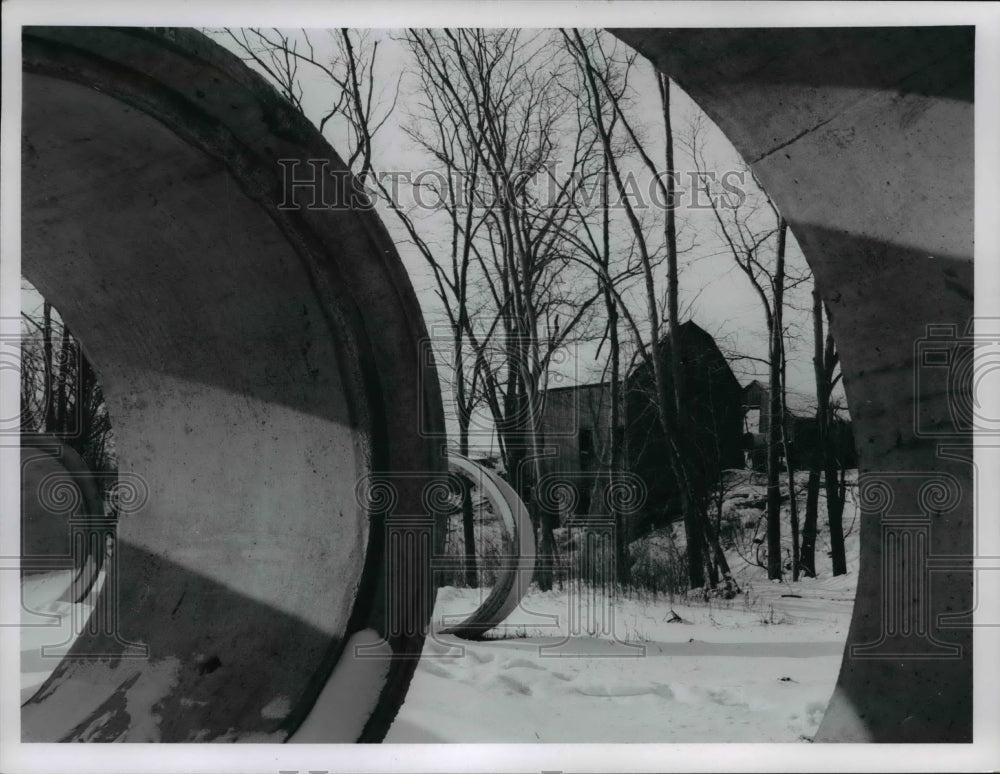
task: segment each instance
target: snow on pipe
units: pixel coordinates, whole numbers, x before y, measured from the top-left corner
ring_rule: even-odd
[[[436,371],[421,349],[426,331],[413,290],[388,234],[370,209],[327,205],[336,192],[300,183],[315,167],[346,173],[346,167],[316,130],[238,59],[196,32],[186,30],[30,27],[23,32],[22,265],[24,274],[72,328],[99,376],[115,433],[120,475],[142,484],[146,496],[117,521],[115,548],[89,626],[76,640],[43,685],[21,708],[24,741],[285,741],[315,705],[330,700],[348,709],[307,730],[313,741],[378,741],[401,703],[420,652],[433,601],[428,555],[389,554],[389,513],[358,497],[358,482],[387,470],[395,479],[396,514],[420,513],[425,482],[444,473],[444,422]]]
[[[447,460],[452,471],[467,478],[488,500],[500,522],[506,554],[502,557],[497,579],[492,591],[477,609],[463,621],[441,631],[471,640],[477,638],[504,621],[517,607],[529,589],[535,566],[535,547],[533,530],[528,510],[511,485],[492,470],[456,453],[448,452]]]

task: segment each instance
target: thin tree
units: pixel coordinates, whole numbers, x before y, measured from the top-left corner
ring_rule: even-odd
[[[665,170],[659,168],[649,155],[624,110],[621,97],[612,86],[607,67],[608,57],[597,35],[589,45],[578,29],[562,33],[581,70],[583,86],[589,94],[592,106],[610,104],[631,147],[656,183],[666,210],[661,241],[667,257],[667,310],[664,316],[658,303],[655,275],[655,249],[628,195],[621,164],[615,158],[611,126],[600,109],[593,109],[592,114],[609,162],[609,167],[637,249],[645,301],[646,327],[649,332],[647,342],[632,317],[625,314],[639,353],[652,374],[657,415],[664,432],[668,462],[678,489],[684,521],[689,584],[693,588],[704,587],[706,578],[703,553],[707,520],[704,502],[697,496],[691,446],[686,436],[684,378],[680,368],[680,342],[677,298],[678,248],[675,216],[676,194],[674,183],[672,124],[670,118],[670,82],[664,78],[658,82],[666,143]],[[667,349],[665,339],[672,345]]]
[[[834,410],[832,394],[843,373],[838,370],[839,356],[834,339],[829,328],[824,332],[824,316],[829,319],[829,313],[821,299],[818,288],[813,288],[813,362],[816,385],[817,406],[816,411],[816,443],[810,466],[802,546],[800,556],[804,574],[816,577],[815,550],[821,475],[824,483],[830,539],[833,576],[847,573],[842,518],[846,496],[844,477],[837,472],[841,466],[838,457],[839,438],[834,435]]]
[[[117,467],[110,419],[97,376],[78,341],[49,302],[43,301],[42,312],[22,312],[21,361],[21,433],[53,433],[79,454],[93,473],[113,473]],[[110,477],[99,476],[97,480],[101,490],[111,483]],[[22,281],[22,288],[32,295],[38,294],[26,281]]]
[[[782,400],[783,324],[784,296],[786,285],[786,266],[787,224],[765,192],[758,186],[763,203],[745,200],[742,205],[722,207],[710,187],[707,174],[703,177],[706,197],[715,216],[719,235],[737,266],[747,278],[759,299],[764,316],[768,343],[768,404],[766,416],[768,427],[767,460],[767,552],[768,578],[782,579],[780,453],[783,441],[786,410]],[[705,173],[704,161],[692,138],[693,153],[699,172]]]

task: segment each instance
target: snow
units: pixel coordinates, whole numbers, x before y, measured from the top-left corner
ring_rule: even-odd
[[[104,583],[105,571],[100,571],[86,598],[74,604],[62,599],[73,580],[75,573],[69,569],[24,578],[21,585],[21,626],[20,667],[21,682],[20,701],[24,703],[33,696],[54,671],[87,623],[94,608],[94,603]]]
[[[352,636],[346,644],[343,653],[309,715],[288,741],[292,743],[321,743],[352,742],[359,737],[378,699],[379,687],[384,683],[392,652],[390,647],[374,629],[365,629]]]
[[[747,552],[728,551],[728,559],[742,592],[733,599],[707,598],[698,590],[682,596],[633,591],[616,598],[600,589],[567,585],[545,593],[534,588],[510,617],[480,642],[464,641],[438,631],[473,612],[490,590],[441,587],[437,597],[432,627],[404,704],[388,734],[386,742],[786,742],[809,740],[815,734],[836,681],[853,605],[859,554],[856,501],[849,497],[844,516],[848,574],[831,578],[824,534],[816,543],[820,577],[793,582],[768,582],[765,571],[743,559]],[[26,628],[22,630],[22,701],[33,695],[59,659],[31,660],[41,644],[71,643],[71,606],[56,599],[69,583],[69,576],[53,575],[27,581],[24,590]],[[339,717],[347,738],[354,738],[376,697],[360,693],[357,681],[336,679],[325,688],[314,717]],[[633,556],[675,556],[684,540],[665,529],[634,546]],[[175,665],[165,665],[166,670],[141,697],[142,708],[150,717],[153,701],[174,678]],[[325,726],[317,732],[307,721],[290,741],[330,740]],[[752,500],[762,494],[757,486],[734,487],[730,497]],[[276,697],[263,713],[277,716],[287,712],[287,697]],[[364,672],[387,667],[383,658],[366,659]],[[366,630],[345,651],[379,638]],[[78,626],[92,610],[88,600],[78,607]],[[137,738],[157,738],[155,722]],[[821,526],[825,526],[825,503],[820,499]]]
[[[632,591],[617,598],[588,587],[540,592],[534,587],[511,617],[477,643],[438,633],[446,618],[469,613],[489,591],[445,586],[438,591],[432,628],[405,701],[385,742],[606,742],[807,742],[816,732],[835,685],[850,621],[857,578],[859,531],[855,523],[846,540],[848,574],[831,578],[824,536],[817,541],[818,578],[789,582],[768,581],[764,569],[747,563],[734,551],[727,554],[742,593],[732,600],[704,596],[700,591],[671,596]],[[855,521],[857,505],[850,497],[844,512],[845,529]],[[820,501],[821,526],[825,526],[825,502]]]

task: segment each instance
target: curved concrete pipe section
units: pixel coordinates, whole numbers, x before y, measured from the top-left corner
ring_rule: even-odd
[[[530,517],[526,507],[513,488],[495,472],[459,454],[448,452],[448,465],[453,472],[464,477],[487,498],[500,522],[506,554],[502,558],[496,582],[491,592],[479,607],[463,621],[441,631],[468,639],[476,639],[503,622],[517,607],[529,589],[535,567],[535,542]]]
[[[969,350],[973,307],[973,128],[974,30],[970,27],[862,29],[616,30],[615,34],[653,60],[709,114],[752,167],[784,215],[803,250],[833,318],[861,467],[861,567],[853,619],[835,692],[816,741],[964,742],[972,736],[973,485],[971,425],[958,409],[968,383],[956,390],[944,361]],[[925,350],[935,352],[936,360],[915,357]]]
[[[72,644],[79,628],[89,625],[95,601],[103,586],[109,561],[113,556],[113,522],[104,518],[103,502],[95,477],[78,454],[59,438],[46,433],[21,435],[21,701],[28,701],[58,666],[61,656]]]
[[[95,478],[79,454],[60,439],[48,434],[23,434],[20,441],[21,497],[21,543],[22,611],[36,615],[54,607],[78,604],[92,591],[111,549],[102,498]]]
[[[296,180],[310,176],[312,158],[336,172],[346,168],[315,129],[235,57],[191,31],[83,28],[25,28],[24,36],[22,265],[24,274],[62,313],[98,370],[114,428],[121,471],[143,479],[149,500],[117,524],[116,562],[101,595],[111,625],[82,635],[42,689],[21,708],[25,741],[283,741],[301,724],[330,674],[364,668],[333,685],[345,709],[316,741],[380,740],[398,710],[421,648],[433,598],[423,556],[386,558],[387,513],[357,499],[357,482],[381,471],[393,476],[397,513],[421,513],[421,489],[445,470],[439,450],[417,427],[444,435],[436,371],[419,350],[425,329],[414,293],[388,235],[372,211],[308,205],[314,188],[299,186],[289,207],[279,160],[299,161]]]

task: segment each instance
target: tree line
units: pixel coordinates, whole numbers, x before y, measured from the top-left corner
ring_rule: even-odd
[[[117,469],[117,460],[111,423],[98,376],[78,340],[50,302],[42,299],[40,307],[22,311],[20,362],[20,427],[22,434],[44,433],[57,437],[78,453],[90,470],[96,473],[114,473]],[[22,298],[37,302],[41,298],[33,286],[22,279]],[[112,480],[107,476],[95,477],[103,490]]]
[[[677,132],[670,107],[677,88],[666,76],[655,74],[659,106],[656,122],[644,115],[638,80],[653,73],[650,63],[604,32],[571,30],[470,29],[404,30],[387,40],[367,31],[343,29],[318,32],[228,28],[212,33],[258,70],[344,152],[348,166],[423,264],[441,315],[431,325],[456,428],[454,444],[467,455],[482,431],[495,438],[505,472],[531,512],[540,561],[536,578],[542,590],[552,586],[558,514],[536,495],[545,464],[545,440],[540,426],[544,395],[568,345],[584,343],[597,354],[610,387],[610,447],[599,463],[609,481],[624,470],[622,381],[636,364],[645,364],[653,374],[655,411],[668,439],[668,464],[679,489],[689,585],[693,588],[724,582],[733,586],[710,496],[699,490],[679,346],[669,347],[685,317],[680,291],[682,275],[700,240],[712,238],[758,297],[767,346],[766,364],[771,416],[766,467],[767,570],[770,578],[781,578],[782,456],[789,458],[786,386],[790,328],[785,317],[788,291],[810,281],[806,268],[788,265],[788,225],[748,167],[740,171],[745,184],[737,190],[714,172],[705,143],[703,118]],[[845,486],[830,439],[839,361],[821,300],[814,290],[813,321],[816,419],[822,452],[811,464],[801,529],[793,471],[785,465],[794,549],[793,576],[814,575],[819,492],[824,483],[836,573],[846,572],[840,526]],[[415,148],[414,164],[435,171],[400,188],[390,169],[380,168],[380,146],[391,118]],[[710,235],[682,218],[682,197],[700,197],[713,217]],[[463,514],[468,581],[475,582],[472,500],[466,491]],[[387,42],[403,53],[406,81],[380,77]],[[627,528],[620,523],[617,568],[622,582],[628,582]],[[647,181],[658,207],[636,199],[635,180]],[[691,161],[694,174],[683,177],[677,159],[678,149]]]

